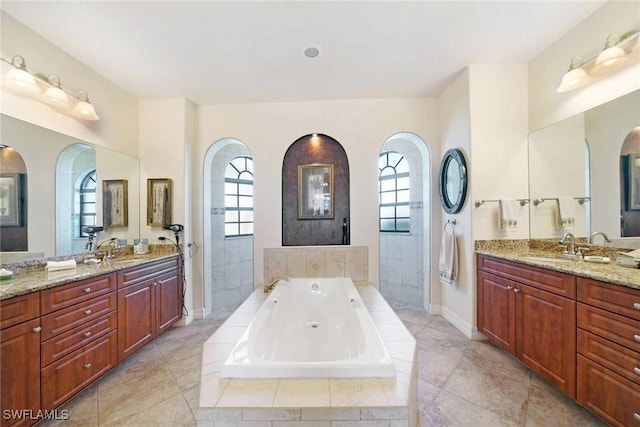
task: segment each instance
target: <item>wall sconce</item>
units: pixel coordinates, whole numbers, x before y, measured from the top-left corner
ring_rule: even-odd
[[[16,55],[10,61],[0,57],[0,61],[7,63],[13,67],[6,75],[6,80],[9,88],[17,92],[27,96],[36,97],[42,102],[55,108],[60,111],[70,114],[81,119],[94,121],[99,120],[99,118],[85,91],[81,91],[76,95],[67,91],[62,87],[61,82],[58,76],[53,75],[48,78],[40,74],[32,73],[26,67],[25,59],[21,55]]]
[[[569,69],[564,75],[556,92],[566,92],[583,86],[594,80],[597,74],[599,76],[618,68],[618,66],[630,58],[636,51],[640,51],[637,47],[640,42],[640,31],[632,31],[625,34],[619,38],[615,33],[608,36],[604,48],[596,57],[592,58],[585,62],[579,57],[572,58]]]

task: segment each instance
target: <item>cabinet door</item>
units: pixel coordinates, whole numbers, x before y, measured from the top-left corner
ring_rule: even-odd
[[[156,301],[155,294],[155,279],[148,279],[137,284],[118,290],[118,336],[119,362],[129,356],[149,342],[156,336],[156,312],[155,307]]]
[[[518,284],[516,290],[516,334],[518,338],[516,352],[516,356],[525,364],[571,396],[575,397],[576,334],[576,304],[573,300],[527,286]]]
[[[157,335],[170,328],[173,324],[181,318],[182,308],[182,290],[181,269],[176,269],[173,271],[159,276],[156,280],[157,321]]]
[[[39,318],[4,329],[0,333],[0,387],[2,391],[0,401],[3,412],[0,418],[0,426],[26,426],[34,424],[36,420],[30,420],[30,414],[35,418],[40,408],[40,323]],[[9,416],[5,418],[5,410],[21,411],[22,418]]]
[[[478,329],[497,345],[510,353],[515,354],[516,331],[514,318],[515,314],[515,295],[513,291],[516,285],[513,281],[480,271],[478,274]]]

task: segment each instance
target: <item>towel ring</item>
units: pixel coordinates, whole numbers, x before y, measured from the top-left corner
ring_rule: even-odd
[[[457,221],[454,219],[452,220],[447,220],[447,221],[444,226],[444,231],[447,232],[447,226],[450,226],[451,230],[451,234],[454,234],[455,232],[455,225]]]

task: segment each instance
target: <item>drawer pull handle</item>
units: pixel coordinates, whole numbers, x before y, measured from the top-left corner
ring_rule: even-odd
[[[90,335],[92,334],[91,331],[87,331],[89,332],[85,332],[84,335],[86,337],[92,336]]]
[[[89,287],[85,288],[82,290],[86,293],[87,293],[91,292],[91,288]]]
[[[42,328],[43,327],[39,326],[34,328],[33,327],[32,332],[37,333],[41,332]]]
[[[636,334],[633,337],[633,338],[636,342],[640,342],[640,335]]]
[[[633,414],[635,420],[640,421],[640,414],[636,413]]]
[[[92,312],[92,310],[90,309],[88,309],[83,312],[87,315],[90,315]]]
[[[519,293],[522,291],[520,289],[514,288],[513,292],[514,291],[515,293]]]
[[[637,302],[633,304],[633,308],[637,310],[640,310],[640,303]]]
[[[85,367],[83,368],[88,369],[92,367],[92,364],[90,363],[88,363],[83,366]]]
[[[512,286],[508,286],[507,285],[506,290],[509,291],[513,290],[513,287]]]

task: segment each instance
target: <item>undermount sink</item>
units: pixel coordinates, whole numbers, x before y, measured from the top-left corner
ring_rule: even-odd
[[[531,256],[527,255],[522,257],[524,258],[523,259],[534,261],[546,262],[559,263],[571,263],[577,261],[575,260],[566,258],[562,258],[541,256]]]

